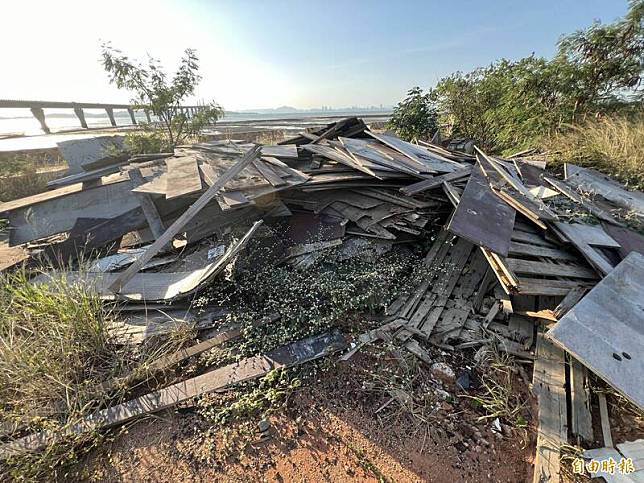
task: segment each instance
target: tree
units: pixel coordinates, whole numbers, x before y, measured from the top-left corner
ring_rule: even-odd
[[[604,25],[597,22],[587,28],[562,37],[558,44],[558,52],[553,62],[567,64],[573,74],[569,79],[568,88],[575,100],[575,112],[594,109],[598,110],[619,102],[625,97],[642,97],[641,87],[644,70],[644,0],[631,0],[629,10],[625,17],[613,23]]]
[[[420,87],[416,87],[408,91],[407,97],[394,108],[393,114],[388,123],[388,128],[393,130],[402,138],[407,140],[418,139],[429,139],[438,128],[436,111],[428,93],[425,95]]]
[[[471,138],[488,151],[499,152],[520,149],[538,144],[541,140],[589,117],[595,117],[614,112],[642,111],[644,96],[642,81],[644,73],[644,0],[632,0],[626,17],[610,24],[596,24],[561,38],[558,45],[558,52],[553,59],[531,56],[514,61],[503,59],[468,73],[457,72],[440,80],[426,95],[418,89],[410,91],[407,98],[396,107],[392,123],[400,133],[413,133],[421,115],[413,115],[421,110],[415,106],[429,105],[436,109],[441,127],[450,135]]]
[[[208,124],[216,122],[223,114],[223,109],[214,102],[204,105],[202,109],[191,118],[180,109],[183,101],[189,96],[194,94],[195,87],[202,78],[198,73],[198,58],[194,50],[186,49],[179,68],[170,81],[162,69],[159,61],[151,57],[148,58],[147,67],[138,62],[133,61],[107,43],[102,45],[103,66],[110,76],[110,82],[121,88],[133,91],[136,97],[132,101],[136,108],[147,110],[158,117],[163,127],[168,144],[172,147],[182,143],[188,137],[198,134]]]

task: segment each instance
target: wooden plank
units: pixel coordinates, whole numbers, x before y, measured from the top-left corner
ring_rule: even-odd
[[[254,160],[252,164],[269,183],[273,186],[282,186],[288,183],[284,180],[273,170],[269,164],[265,164],[263,160]]]
[[[475,146],[475,149],[480,156],[487,162],[485,169],[490,166],[499,174],[503,177],[506,182],[522,195],[531,203],[535,204],[540,214],[539,218],[546,217],[554,220],[558,219],[557,215],[551,210],[540,200],[534,197],[524,185],[516,178],[512,176],[500,165],[498,161],[482,152],[479,148]]]
[[[72,228],[78,218],[113,218],[140,206],[138,201],[130,191],[131,187],[129,183],[123,183],[119,182],[77,192],[73,194],[52,199],[29,206],[11,211],[8,216],[10,224],[10,245],[13,246],[68,231]]]
[[[282,145],[263,145],[261,148],[261,153],[262,157],[264,156],[284,158],[298,158],[297,146],[293,144],[286,144]]]
[[[530,349],[534,340],[534,321],[520,315],[513,314],[509,317],[508,326],[511,331],[517,334],[516,339],[523,344],[525,350]],[[513,307],[515,311],[520,311],[524,309],[518,307]]]
[[[620,247],[619,243],[607,234],[600,225],[592,225],[580,223],[570,223],[556,222],[555,226],[561,230],[572,243],[573,239],[581,243],[596,246],[619,248]]]
[[[468,176],[472,171],[472,167],[466,167],[466,168],[441,175],[433,177],[429,179],[417,182],[402,188],[399,190],[404,194],[409,196],[429,190],[440,187],[443,182],[448,181],[454,181]]]
[[[365,131],[371,136],[414,161],[425,168],[425,172],[432,173],[445,173],[458,170],[461,165],[458,163],[443,157],[422,147],[405,141],[393,136],[382,134],[377,134],[370,131]]]
[[[599,225],[594,226],[581,224],[571,224],[556,222],[555,225],[564,235],[581,253],[587,261],[603,275],[608,274],[613,268],[613,264],[600,253],[591,246],[590,242],[595,245],[619,247],[619,244],[609,237]]]
[[[54,441],[61,437],[105,428],[121,424],[143,415],[169,408],[200,395],[223,389],[245,381],[264,376],[273,370],[295,366],[320,358],[346,347],[346,341],[340,333],[325,333],[295,342],[272,351],[266,354],[250,357],[145,395],[87,416],[79,422],[56,434],[48,430],[33,434],[0,446],[0,454],[3,458],[41,449],[50,442]]]
[[[572,277],[586,279],[598,279],[597,275],[594,271],[582,266],[562,265],[558,265],[553,263],[538,261],[533,261],[511,258],[507,258],[506,261],[509,269],[518,274],[536,274],[545,276]]]
[[[587,293],[588,289],[584,287],[578,287],[574,288],[567,293],[564,298],[557,306],[554,311],[554,316],[558,319],[565,315],[569,311],[580,301],[583,296]]]
[[[569,352],[593,372],[606,381],[640,408],[644,408],[644,385],[638,383],[644,370],[644,362],[640,356],[644,345],[644,312],[642,308],[642,293],[644,293],[644,257],[636,252],[632,252],[608,275],[602,280],[549,331],[548,336]]]
[[[577,261],[578,257],[562,250],[545,247],[513,241],[510,243],[509,254],[512,255],[524,255],[536,257],[544,257],[559,260]]]
[[[570,290],[583,286],[588,286],[587,282],[580,281],[556,280],[547,280],[525,277],[519,277],[518,293],[529,295],[565,296]]]
[[[63,158],[67,161],[69,168],[68,174],[72,174],[104,167],[107,165],[118,163],[126,160],[130,156],[126,151],[124,144],[124,137],[117,135],[112,135],[108,136],[98,136],[89,138],[65,140],[57,143],[57,146]]]
[[[515,229],[511,236],[512,241],[522,242],[554,249],[559,248],[555,244],[548,241],[541,235],[529,233],[521,231]]]
[[[459,203],[448,225],[448,230],[457,235],[464,238],[477,245],[482,246],[505,257],[508,253],[514,224],[515,211],[493,194],[478,164],[473,170]]]
[[[542,213],[532,207],[525,200],[521,200],[502,189],[493,189],[492,191],[510,206],[541,228],[546,229],[546,225],[539,218],[545,218]]]
[[[538,431],[536,453],[533,478],[533,483],[555,483],[560,481],[560,456],[561,446],[567,443],[567,414],[565,380],[565,369],[564,352],[544,338],[542,332],[537,335],[537,345],[533,376],[533,390],[537,397],[538,403]]]
[[[609,418],[608,413],[608,408],[605,394],[602,392],[598,392],[598,398],[600,414],[601,426],[603,441],[605,447],[613,447],[613,442],[612,438]]]
[[[350,156],[360,165],[365,159],[372,163],[372,170],[376,165],[389,170],[398,171],[414,175],[418,175],[419,171],[416,169],[411,169],[407,164],[403,164],[394,158],[379,150],[372,144],[377,141],[369,142],[363,139],[355,139],[340,137],[339,140],[342,145]]]
[[[577,443],[594,441],[593,431],[589,382],[588,373],[587,369],[573,357],[571,357],[569,366],[570,370],[570,388],[571,410],[571,430],[572,434],[578,437]]]
[[[189,156],[183,157],[174,157],[166,159],[167,173],[166,184],[167,182],[166,199],[170,199],[196,192],[201,191],[202,187],[202,183],[196,158]]]
[[[251,149],[236,163],[230,168],[193,204],[151,245],[145,253],[115,280],[109,288],[114,292],[118,292],[138,271],[181,231],[184,226],[206,206],[225,185],[225,184],[236,176],[257,157],[259,150],[259,145]]]
[[[140,192],[134,192],[135,197],[138,199],[142,210],[145,216],[151,231],[155,239],[161,236],[165,230],[165,227],[156,207],[152,199],[149,194]],[[143,184],[145,181],[139,169],[133,169],[129,171],[129,176],[133,187]]]

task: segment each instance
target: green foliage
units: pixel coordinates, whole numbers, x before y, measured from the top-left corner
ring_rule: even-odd
[[[157,131],[147,129],[142,132],[128,132],[125,136],[125,144],[128,150],[132,154],[144,154],[153,153],[172,152],[172,146],[168,144],[167,138]]]
[[[116,385],[113,391],[102,384],[124,379],[134,371],[144,373],[147,364],[166,353],[177,349],[175,345],[168,344],[167,348],[147,347],[136,348],[129,345],[115,345],[109,336],[108,325],[114,314],[100,299],[98,295],[85,286],[67,284],[64,277],[52,275],[46,284],[35,284],[30,281],[26,271],[0,276],[0,424],[12,428],[29,433],[46,430],[60,436],[49,442],[42,451],[14,456],[0,462],[0,480],[66,481],[70,465],[77,463],[80,456],[99,445],[106,437],[94,431],[76,435],[60,435],[64,430],[100,408],[120,402],[125,395],[126,388]]]
[[[441,116],[441,123],[448,134],[475,139],[485,150],[496,151],[519,148],[532,144],[551,129],[556,129],[566,116],[563,112],[572,110],[572,106],[562,101],[557,91],[562,71],[543,58],[531,56],[517,61],[501,60],[486,68],[480,68],[466,74],[459,72],[441,80],[430,93]]]
[[[406,98],[395,107],[392,116],[387,125],[388,128],[394,130],[398,136],[406,140],[419,139],[429,139],[437,129],[437,115],[429,94],[423,94],[421,87],[415,87],[409,91]]]
[[[531,56],[514,61],[502,59],[486,67],[478,68],[468,73],[457,72],[440,80],[434,88],[424,94],[418,88],[413,91],[416,100],[429,98],[437,109],[440,125],[447,136],[472,138],[485,150],[502,153],[535,146],[543,139],[568,129],[570,125],[600,114],[637,110],[642,111],[642,77],[644,70],[644,0],[632,0],[627,16],[613,23],[604,25],[599,23],[561,38],[557,53],[553,59]],[[399,131],[412,130],[418,119],[399,117],[404,125],[396,127]],[[408,101],[409,97],[398,106]]]
[[[558,45],[558,53],[554,61],[569,67],[572,75],[563,88],[574,98],[577,110],[582,111],[586,108],[595,109],[601,104],[609,104],[618,101],[627,93],[641,99],[642,93],[640,89],[644,67],[644,0],[631,0],[629,11],[625,17],[611,24],[603,25],[597,22],[587,28],[562,37]]]
[[[208,396],[199,401],[199,413],[217,426],[222,426],[229,423],[268,414],[283,404],[294,391],[301,386],[301,381],[292,370],[278,369],[270,372],[258,381],[247,383],[248,388],[236,388],[238,396],[234,402],[222,404],[210,401]]]
[[[163,126],[169,145],[174,146],[182,143],[188,137],[197,134],[207,125],[216,122],[223,114],[223,109],[214,102],[206,105],[192,119],[179,109],[185,99],[194,94],[195,87],[202,78],[198,73],[198,58],[194,49],[186,49],[179,68],[170,81],[157,60],[149,56],[147,67],[137,62],[132,61],[108,43],[102,45],[103,66],[110,76],[110,82],[121,88],[135,92],[134,104],[139,108],[148,110],[158,118]]]

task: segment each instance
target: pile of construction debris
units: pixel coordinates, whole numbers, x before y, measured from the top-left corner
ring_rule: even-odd
[[[332,248],[351,245],[356,253],[368,246],[385,250],[395,244],[413,243],[435,237],[423,261],[425,277],[415,289],[402,295],[386,310],[384,324],[351,342],[337,332],[321,334],[198,376],[94,414],[67,431],[72,433],[110,426],[267,373],[271,369],[299,364],[348,347],[341,359],[349,360],[361,347],[381,339],[394,340],[425,362],[431,362],[427,344],[451,351],[494,346],[533,366],[533,382],[539,405],[539,436],[535,472],[545,480],[559,475],[559,448],[569,440],[593,442],[589,372],[594,373],[644,410],[641,355],[644,344],[644,237],[627,227],[624,220],[644,221],[644,197],[592,170],[568,164],[564,181],[545,171],[546,163],[517,157],[502,159],[477,150],[474,155],[430,143],[408,143],[394,136],[373,132],[358,118],[348,118],[271,147],[235,141],[215,141],[178,147],[175,152],[128,157],[119,138],[97,138],[62,142],[59,149],[71,167],[67,176],[52,182],[53,190],[0,205],[10,224],[10,245],[29,245],[31,260],[46,260],[60,268],[92,252],[104,255],[85,271],[61,271],[69,282],[92,286],[104,299],[126,301],[123,323],[115,328],[115,338],[130,343],[167,331],[178,318],[200,329],[210,329],[227,314],[225,307],[214,307],[198,315],[186,313],[184,300],[207,285],[235,260],[264,222],[278,228],[284,247],[277,260],[303,270]],[[223,328],[207,339],[159,363],[165,368],[205,351],[239,334],[236,328]],[[6,443],[0,450],[5,455],[42,447],[53,435],[43,431]],[[603,396],[598,394],[605,446],[612,446]],[[34,277],[33,283],[46,283],[51,272]],[[205,249],[189,250],[202,240],[210,240]]]

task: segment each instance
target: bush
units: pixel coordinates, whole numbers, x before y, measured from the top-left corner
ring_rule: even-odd
[[[432,102],[437,111],[439,123],[447,136],[473,138],[485,151],[505,153],[535,146],[542,140],[590,116],[612,114],[637,107],[641,110],[643,96],[642,77],[644,70],[644,0],[632,0],[626,17],[610,24],[597,23],[566,36],[559,41],[557,54],[551,59],[531,56],[515,61],[502,59],[486,67],[467,73],[457,72],[440,80],[435,87],[425,94],[417,88],[397,107],[391,122],[400,133],[414,133],[416,127],[433,119]]]
[[[132,154],[146,154],[168,152],[173,152],[173,148],[167,141],[161,132],[157,130],[148,130],[141,132],[137,132],[127,133],[125,136],[125,144],[128,150]]]
[[[387,125],[387,128],[394,130],[398,136],[406,140],[419,139],[429,139],[437,131],[437,115],[429,94],[423,94],[422,89],[415,87],[408,92],[407,97],[397,105],[393,112],[393,114]]]

